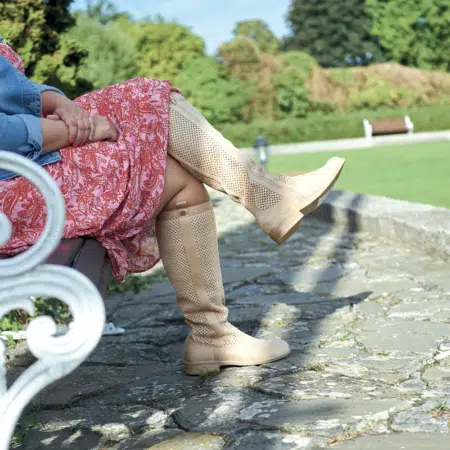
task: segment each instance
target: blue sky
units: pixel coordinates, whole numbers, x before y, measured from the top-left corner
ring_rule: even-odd
[[[167,0],[114,0],[119,10],[131,12],[134,17],[153,16],[159,13],[168,19],[174,19],[178,22],[191,27],[194,32],[205,39],[209,53],[213,53],[221,44],[231,38],[231,32],[235,23],[239,21],[257,18],[265,20],[276,35],[281,37],[289,33],[284,22],[291,0]],[[86,0],[75,0],[73,4],[74,9],[86,7]]]

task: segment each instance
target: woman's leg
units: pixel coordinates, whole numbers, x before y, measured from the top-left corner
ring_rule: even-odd
[[[162,210],[157,219],[157,236],[161,258],[168,276],[176,292],[177,303],[183,314],[191,332],[185,343],[185,367],[188,374],[197,375],[205,372],[218,371],[223,365],[257,365],[282,358],[289,353],[289,346],[282,340],[261,340],[251,337],[240,331],[228,322],[228,310],[225,305],[225,297],[223,289],[214,212],[207,192],[203,185],[176,162],[169,157],[166,175],[166,185],[161,206]]]
[[[176,209],[178,203],[185,201],[188,201],[191,206],[197,205],[209,201],[209,195],[202,183],[195,178],[188,172],[176,161],[168,155],[165,178],[165,184],[157,214],[164,210],[168,211]]]
[[[283,243],[296,229],[302,218],[316,209],[320,200],[331,188],[341,172],[344,162],[343,158],[332,158],[320,169],[295,177],[287,177],[271,175],[236,148],[208,123],[199,111],[185,100],[183,96],[177,93],[171,93],[169,141],[168,153],[178,161],[192,174],[202,182],[215,189],[226,193],[234,200],[244,205],[255,217],[262,230],[278,243]]]

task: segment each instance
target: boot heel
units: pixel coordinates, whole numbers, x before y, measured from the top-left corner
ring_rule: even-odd
[[[305,216],[310,214],[316,210],[319,206],[323,198],[322,196],[321,198],[316,200],[306,207],[301,210],[304,215]]]
[[[220,364],[215,362],[211,362],[209,363],[185,363],[185,370],[188,375],[202,375],[206,376],[212,374],[216,374],[220,372]]]
[[[269,234],[270,238],[280,245],[282,244],[298,229],[300,220],[304,217],[303,211],[293,211],[293,212],[277,226],[271,230]]]

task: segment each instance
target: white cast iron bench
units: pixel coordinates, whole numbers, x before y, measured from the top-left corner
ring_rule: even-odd
[[[45,229],[36,244],[23,253],[13,257],[0,259],[0,318],[12,310],[21,309],[33,315],[33,296],[57,298],[68,305],[74,320],[67,334],[56,337],[56,324],[50,317],[38,317],[31,321],[26,332],[27,345],[37,360],[8,388],[6,380],[6,361],[4,344],[0,339],[0,450],[7,450],[17,422],[24,408],[37,393],[55,381],[67,375],[79,366],[96,347],[104,331],[105,317],[104,303],[97,287],[105,291],[110,275],[110,265],[103,249],[96,241],[80,239],[61,241],[65,217],[64,201],[56,184],[42,168],[28,159],[9,152],[0,151],[0,167],[26,177],[37,187],[44,197],[48,211]],[[11,237],[11,224],[4,214],[0,213],[0,249]]]

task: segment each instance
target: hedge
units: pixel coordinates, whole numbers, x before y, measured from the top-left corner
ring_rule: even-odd
[[[289,119],[281,121],[260,120],[250,123],[221,124],[217,128],[238,147],[251,147],[258,134],[261,129],[264,136],[271,144],[278,144],[325,140],[364,137],[363,119],[375,119],[395,117],[400,117],[406,114],[410,116],[415,126],[415,132],[445,130],[450,129],[450,105],[446,106],[430,106],[408,109],[396,109],[369,111],[360,111],[348,113],[309,116],[305,119]]]

